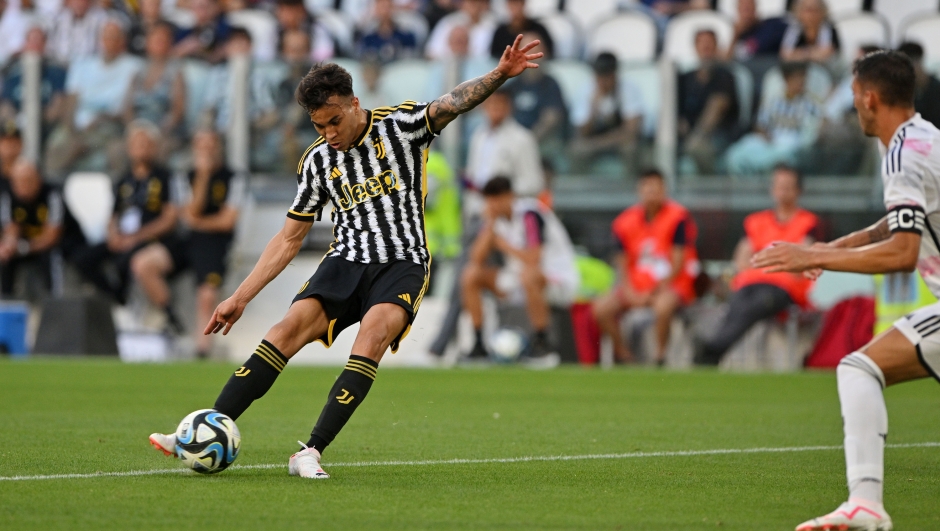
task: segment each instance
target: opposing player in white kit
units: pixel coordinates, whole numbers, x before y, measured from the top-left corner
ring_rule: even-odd
[[[755,267],[818,276],[822,269],[871,274],[918,270],[934,295],[940,294],[940,130],[914,112],[914,68],[908,59],[895,51],[869,53],[854,64],[854,104],[864,133],[879,138],[887,150],[881,167],[887,216],[873,226],[831,242],[810,247],[782,243],[757,254],[752,261]],[[877,336],[866,347],[845,357],[837,368],[837,380],[845,433],[844,445],[850,499],[832,513],[804,522],[796,531],[827,530],[887,531],[894,527],[883,506],[884,449],[888,426],[883,390],[885,386],[931,376],[940,379],[940,303],[935,303],[898,320],[891,329]]]

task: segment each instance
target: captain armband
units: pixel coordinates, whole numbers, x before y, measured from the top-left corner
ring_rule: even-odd
[[[898,232],[908,232],[915,233],[919,235],[923,233],[925,220],[925,213],[922,207],[915,205],[899,205],[890,209],[887,216],[889,230],[893,233]]]

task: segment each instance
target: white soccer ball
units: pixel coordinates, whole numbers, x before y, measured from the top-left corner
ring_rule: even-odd
[[[506,363],[511,363],[517,360],[527,346],[527,340],[526,336],[522,331],[511,328],[501,328],[492,334],[490,338],[490,351],[492,356],[497,362]]]
[[[186,466],[199,473],[208,474],[218,473],[232,464],[239,454],[241,439],[239,430],[231,418],[213,409],[202,409],[189,414],[181,422],[176,431],[177,444],[176,453]]]

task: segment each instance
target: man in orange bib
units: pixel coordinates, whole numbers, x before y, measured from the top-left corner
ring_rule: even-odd
[[[749,328],[759,321],[769,318],[795,304],[805,308],[809,306],[807,295],[814,282],[799,274],[787,273],[770,273],[750,267],[751,256],[775,242],[788,242],[800,244],[809,244],[813,242],[818,231],[818,218],[813,214],[799,207],[798,202],[802,189],[802,177],[797,169],[780,164],[773,170],[771,192],[775,205],[773,209],[754,213],[745,218],[744,225],[746,235],[739,243],[735,251],[734,261],[738,272],[732,283],[732,288],[736,290],[730,301],[729,310],[715,336],[704,342],[695,362],[706,365],[717,365],[727,350],[746,333]]]
[[[697,228],[689,212],[682,206],[668,198],[662,172],[650,169],[640,175],[638,185],[639,204],[627,209],[614,220],[612,229],[623,250],[623,255],[617,259],[622,266],[623,276],[621,283],[608,294],[596,300],[593,305],[593,313],[602,331],[611,336],[614,346],[615,359],[622,363],[632,361],[633,357],[620,332],[619,318],[624,312],[634,308],[649,307],[654,311],[657,342],[656,362],[661,366],[664,362],[672,317],[678,308],[693,301],[695,297],[694,282],[700,271],[695,245]]]

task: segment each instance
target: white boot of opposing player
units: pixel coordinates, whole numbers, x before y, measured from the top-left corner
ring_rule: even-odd
[[[175,449],[177,441],[175,433],[167,435],[158,433],[152,433],[149,438],[150,444],[156,449],[162,452],[167,456],[177,457]]]
[[[891,519],[880,504],[861,504],[850,501],[842,504],[836,511],[803,523],[796,527],[796,531],[890,531],[894,528]]]
[[[324,471],[320,465],[321,454],[314,448],[309,448],[301,442],[297,441],[304,447],[304,449],[292,455],[289,461],[289,474],[311,479],[327,479],[331,476]]]

